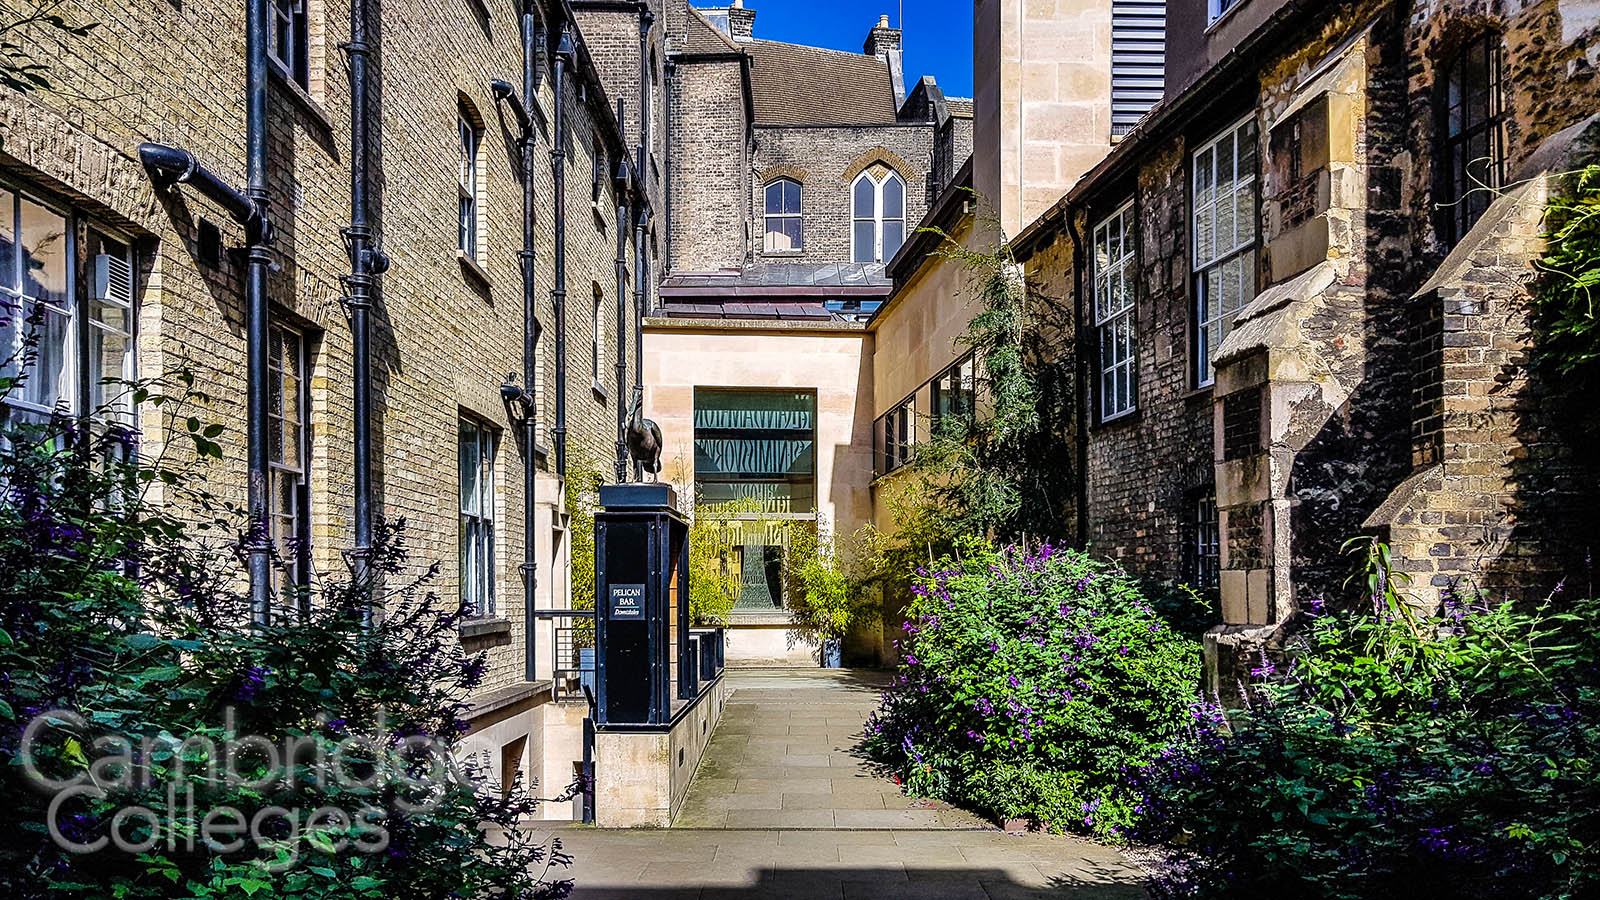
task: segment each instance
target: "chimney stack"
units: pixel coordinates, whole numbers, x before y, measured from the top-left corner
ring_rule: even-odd
[[[900,29],[890,27],[888,14],[880,16],[877,22],[870,30],[864,43],[863,52],[868,55],[875,56],[884,61],[888,67],[894,91],[897,110],[905,102],[906,92],[904,81],[901,46],[902,34]]]
[[[742,0],[734,0],[727,10],[728,34],[733,40],[743,42],[753,40],[753,25],[756,14],[755,10],[746,9]]]

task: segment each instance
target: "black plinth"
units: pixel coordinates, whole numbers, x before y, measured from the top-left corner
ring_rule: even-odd
[[[629,727],[670,725],[673,699],[690,699],[696,673],[690,671],[689,635],[688,524],[675,508],[675,495],[670,485],[653,483],[600,486],[601,511],[596,515],[596,688],[597,726]],[[675,644],[677,666],[672,665]]]
[[[676,493],[671,484],[664,483],[601,484],[599,491],[599,505],[608,510],[655,508],[676,509],[677,503]]]

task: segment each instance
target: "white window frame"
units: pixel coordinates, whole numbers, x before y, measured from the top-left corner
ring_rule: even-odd
[[[497,615],[495,542],[496,484],[495,473],[499,436],[493,428],[465,415],[458,418],[458,457],[459,563],[459,596],[470,618],[488,618]],[[476,464],[470,474],[464,455],[469,436],[474,443]],[[469,497],[468,477],[474,478]]]
[[[1134,262],[1136,254],[1132,200],[1095,226],[1092,261],[1093,271],[1095,323],[1098,338],[1099,362],[1100,420],[1108,421],[1133,412],[1137,407],[1136,356],[1134,334]]]
[[[804,187],[802,181],[785,176],[769,180],[763,187],[763,206],[764,228],[763,253],[799,253],[804,251],[805,242],[803,209],[804,203]],[[798,238],[795,245],[787,248],[777,246],[773,236],[787,237],[780,226],[791,220],[798,224]],[[780,188],[780,212],[774,213],[766,211],[768,207],[768,193],[774,188]],[[792,212],[787,211],[787,204],[782,201],[784,186],[793,186],[796,199],[796,209]],[[775,223],[780,228],[774,229]]]
[[[1246,0],[1208,0],[1208,26],[1217,21],[1243,3]]]
[[[1191,319],[1194,329],[1194,378],[1197,389],[1208,386],[1214,382],[1213,355],[1230,330],[1238,312],[1254,298],[1256,288],[1256,254],[1259,238],[1257,177],[1254,165],[1241,166],[1241,159],[1259,160],[1259,133],[1254,116],[1248,114],[1214,136],[1191,153],[1191,257],[1194,297]],[[1227,203],[1218,188],[1217,154],[1225,149],[1230,152]],[[1249,157],[1240,155],[1240,136],[1248,137]],[[1209,182],[1203,181],[1202,173],[1210,174]],[[1218,302],[1213,306],[1210,302],[1214,294]],[[1229,232],[1225,242],[1222,231]]]
[[[271,539],[277,548],[282,569],[281,590],[307,584],[307,573],[302,570],[303,549],[299,544],[309,533],[309,511],[306,507],[311,433],[307,337],[298,330],[275,323],[270,327],[269,344],[289,350],[292,342],[292,355],[269,356],[269,418],[276,420],[278,427],[270,430],[270,437],[276,438],[269,447],[268,519]],[[296,460],[291,462],[285,453],[289,446],[285,439],[291,423],[285,412],[286,387],[292,387],[296,407],[294,445]],[[292,362],[292,371],[285,365]]]
[[[887,225],[896,223],[900,224],[900,243],[895,248],[895,253],[906,241],[905,229],[907,198],[906,182],[895,170],[889,169],[881,180],[872,176],[869,170],[862,172],[851,182],[847,201],[850,205],[852,227],[850,236],[852,261],[857,263],[884,262],[893,257],[893,253],[885,253],[885,243],[884,238]],[[856,225],[860,223],[871,223],[873,231],[874,258],[869,260],[858,258],[855,235]],[[884,187],[893,180],[900,184],[900,208],[898,217],[887,215],[884,206]],[[856,206],[856,187],[864,180],[873,186],[873,195],[871,216],[864,216]]]
[[[11,392],[0,406],[0,420],[10,412],[38,422],[54,414],[95,415],[97,420],[132,427],[134,414],[125,391],[113,397],[98,397],[104,407],[115,401],[117,409],[96,407],[97,395],[102,394],[100,380],[111,377],[131,382],[137,375],[138,253],[130,237],[81,214],[69,204],[60,203],[8,181],[0,181],[0,187],[10,198],[0,205],[0,234],[9,239],[11,259],[0,270],[10,269],[10,282],[0,282],[0,320],[0,372],[13,375],[30,328],[29,316],[40,305],[48,316],[57,318],[54,330],[60,341],[46,346],[51,330],[41,330],[40,344],[42,351],[34,366],[51,359],[56,369],[54,394],[29,400],[27,387]],[[24,290],[22,215],[24,202],[62,220],[65,263],[64,296],[51,302]],[[81,235],[92,231],[123,246],[120,260],[130,272],[127,300],[95,297],[94,257],[87,257]],[[125,341],[120,371],[95,373],[96,337],[121,338]],[[27,386],[38,386],[38,370],[29,373]],[[111,321],[114,315],[122,316],[122,328]],[[81,398],[87,395],[89,408],[82,408]],[[82,345],[88,346],[89,357],[82,354]]]
[[[482,132],[464,105],[458,108],[459,167],[458,176],[458,250],[476,263],[480,258],[479,232],[481,215],[479,190]]]

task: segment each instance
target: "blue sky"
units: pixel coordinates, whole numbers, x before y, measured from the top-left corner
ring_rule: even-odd
[[[745,5],[756,11],[755,36],[761,38],[859,52],[870,28],[881,14],[888,14],[892,25],[898,22],[903,1],[905,23],[903,27],[904,66],[909,87],[920,75],[933,74],[947,96],[972,96],[972,24],[973,8],[971,0],[782,0],[745,0]],[[697,5],[714,5],[703,0],[692,0]]]

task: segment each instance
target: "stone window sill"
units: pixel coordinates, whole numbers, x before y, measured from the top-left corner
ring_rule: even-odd
[[[603,404],[607,402],[608,398],[608,393],[597,379],[592,381],[591,388],[597,402]]]
[[[489,274],[478,261],[464,251],[457,249],[457,256],[463,270],[478,287],[487,290],[491,287],[491,279]]]
[[[507,619],[499,617],[471,619],[461,622],[458,626],[460,637],[464,639],[469,639],[500,635],[509,635],[511,628],[511,622]]]
[[[324,136],[331,137],[334,131],[332,120],[319,102],[308,93],[281,64],[269,56],[267,67],[273,81],[287,93],[296,106],[309,115],[314,125],[322,131]]]

